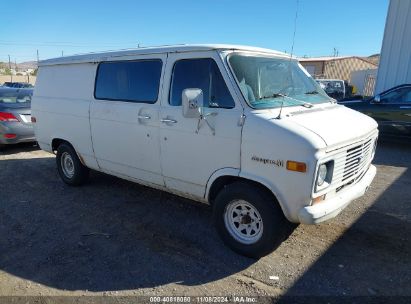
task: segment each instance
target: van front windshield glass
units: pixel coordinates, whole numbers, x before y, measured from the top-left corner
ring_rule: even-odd
[[[314,104],[330,102],[330,99],[317,82],[312,79],[296,60],[258,56],[252,56],[240,54],[234,54],[228,57],[229,63],[234,73],[241,91],[251,107],[259,109],[264,108],[271,108],[292,106],[308,104]]]

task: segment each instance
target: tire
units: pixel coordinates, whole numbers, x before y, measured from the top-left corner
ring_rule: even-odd
[[[73,186],[78,186],[84,184],[88,180],[89,174],[89,169],[82,164],[79,159],[73,147],[67,143],[63,143],[58,146],[57,150],[56,161],[58,172],[62,180],[67,184]]]
[[[263,189],[244,182],[236,182],[223,188],[217,196],[214,202],[213,209],[213,216],[215,225],[218,232],[224,243],[234,251],[242,255],[253,258],[259,258],[270,253],[279,246],[286,237],[289,232],[292,225],[284,216],[279,204]]]

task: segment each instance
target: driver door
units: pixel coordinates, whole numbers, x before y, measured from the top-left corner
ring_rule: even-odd
[[[181,53],[170,54],[167,63],[164,84],[164,92],[168,92],[163,96],[160,114],[160,130],[161,162],[162,172],[166,187],[175,191],[203,198],[208,180],[215,171],[224,168],[240,169],[240,154],[242,126],[240,122],[242,118],[243,110],[230,84],[230,80],[222,61],[217,52],[210,52]],[[203,90],[205,113],[215,113],[205,121],[197,118],[187,118],[183,116],[182,103],[182,91],[188,88],[197,88]]]

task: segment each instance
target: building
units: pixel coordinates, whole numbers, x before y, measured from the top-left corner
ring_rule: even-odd
[[[378,69],[368,69],[366,70],[362,70],[354,71],[351,73],[350,80],[350,84],[355,86],[357,90],[357,94],[364,96],[373,96],[374,92],[375,85],[377,73]]]
[[[373,70],[377,68],[376,64],[361,57],[353,56],[346,56],[342,57],[322,57],[300,58],[299,61],[304,67],[314,78],[333,79],[338,79],[350,81],[351,79],[351,74],[353,71],[364,70]]]
[[[411,83],[411,1],[397,0],[391,0],[389,5],[381,51],[380,61],[375,90],[375,94],[378,94],[395,86],[408,83]]]

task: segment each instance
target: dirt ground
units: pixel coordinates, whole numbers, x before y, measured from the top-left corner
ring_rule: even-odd
[[[90,181],[86,186],[74,188],[66,185],[58,178],[54,156],[29,145],[9,147],[0,153],[0,296],[133,296],[137,295],[164,296],[183,295],[198,296],[237,295],[263,296],[268,295],[283,298],[298,296],[331,297],[346,299],[355,296],[367,296],[375,299],[408,300],[399,296],[411,297],[411,146],[380,142],[374,163],[378,166],[378,174],[367,194],[350,205],[336,218],[320,225],[312,226],[300,225],[275,252],[257,261],[237,255],[223,245],[212,225],[210,207],[100,173],[92,172]]]

